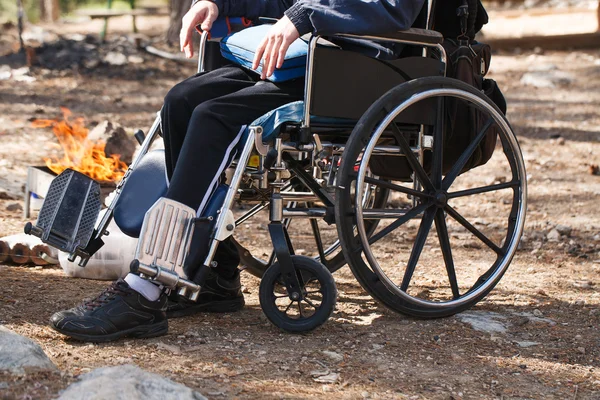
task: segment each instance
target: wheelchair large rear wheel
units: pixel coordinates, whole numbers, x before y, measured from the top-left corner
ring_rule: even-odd
[[[355,127],[342,158],[336,195],[336,218],[339,236],[346,259],[359,282],[371,295],[393,310],[412,316],[428,318],[449,316],[473,306],[487,295],[501,279],[515,254],[524,227],[526,206],[526,175],[521,152],[516,137],[504,115],[491,100],[471,86],[453,79],[434,77],[414,80],[394,88],[372,105]],[[437,113],[438,109],[447,110],[446,105],[459,103],[479,111],[481,127],[450,167],[444,167],[444,140],[451,140],[446,134],[445,113]],[[414,126],[410,129],[403,114],[429,108],[437,116],[429,126],[423,124],[421,129],[433,142],[425,157],[415,150]],[[404,164],[417,184],[404,182],[400,179],[371,175],[375,160],[381,165],[381,157],[389,157],[387,163],[404,156]],[[498,140],[493,156],[486,164],[470,170],[465,167],[487,135],[498,135]],[[390,194],[386,207],[366,207],[358,200],[366,184],[387,189]],[[373,220],[381,221],[376,230],[368,229]]]

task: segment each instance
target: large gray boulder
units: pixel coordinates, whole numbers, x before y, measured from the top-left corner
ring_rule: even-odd
[[[0,325],[0,371],[7,371],[17,374],[22,374],[30,370],[59,371],[54,364],[47,356],[38,344],[29,339],[18,334]]]
[[[204,396],[183,385],[174,382],[159,375],[145,371],[134,365],[124,365],[120,366],[100,368],[83,375],[80,380],[67,388],[58,399],[61,400],[161,400],[207,400]]]

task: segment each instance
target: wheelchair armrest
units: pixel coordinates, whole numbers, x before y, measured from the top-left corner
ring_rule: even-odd
[[[387,34],[365,35],[343,34],[334,36],[361,38],[373,40],[388,41],[396,41],[423,44],[434,46],[442,43],[444,38],[442,34],[436,31],[416,28],[409,28],[409,29],[401,31],[386,33]]]

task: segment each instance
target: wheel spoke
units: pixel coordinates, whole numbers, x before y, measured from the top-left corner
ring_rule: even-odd
[[[299,301],[297,302],[298,306],[299,313],[301,318],[305,318],[302,310],[301,301]]]
[[[428,204],[421,204],[408,212],[403,216],[392,223],[383,229],[378,233],[369,239],[369,245],[372,245],[408,221],[414,218],[429,208],[431,206]],[[355,251],[357,252],[362,251],[363,247],[359,246]]]
[[[453,259],[451,247],[444,213],[442,209],[438,209],[436,213],[435,220],[436,230],[440,244],[449,280],[450,285],[454,299],[458,299],[460,296]]]
[[[314,303],[306,297],[305,296],[304,301],[316,310],[318,309],[318,307],[314,305]]]
[[[443,157],[443,148],[445,124],[444,122],[445,110],[444,106],[445,104],[444,97],[438,97],[436,125],[434,129],[433,158],[432,165],[432,182],[435,188],[441,187],[442,179]]]
[[[428,209],[425,213],[422,220],[410,255],[400,289],[403,291],[407,290],[414,273],[415,269],[428,236],[437,210]]]
[[[486,236],[466,220],[463,216],[458,213],[455,209],[448,205],[445,209],[456,221],[469,231],[500,256],[504,256],[504,251],[494,243]]]
[[[403,193],[409,195],[421,198],[428,198],[426,199],[432,198],[432,196],[424,192],[397,185],[390,182],[381,180],[376,178],[366,177],[365,179],[365,183],[371,184],[379,187],[384,188]]]
[[[290,302],[286,308],[283,313],[286,314],[287,314],[287,313],[290,309],[291,307],[294,303],[294,301],[290,301]]]
[[[446,176],[443,181],[443,189],[446,190],[451,186],[475,151],[477,147],[483,139],[487,133],[489,129],[494,123],[494,119],[490,116],[482,129],[461,155],[454,165],[451,170]]]
[[[402,150],[409,164],[415,173],[416,178],[422,185],[425,189],[429,191],[433,191],[434,187],[423,167],[415,156],[409,144],[400,130],[393,121],[391,124],[393,130],[393,134]]]
[[[481,187],[463,190],[455,192],[448,193],[448,197],[449,199],[468,196],[479,194],[511,188],[518,187],[521,182],[519,181],[511,181],[509,182]]]

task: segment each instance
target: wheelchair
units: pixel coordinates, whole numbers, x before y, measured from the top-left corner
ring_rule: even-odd
[[[213,258],[220,243],[230,237],[240,253],[242,268],[261,279],[259,297],[262,310],[273,324],[288,332],[306,332],[321,326],[333,313],[338,295],[332,274],[347,265],[362,287],[374,298],[395,312],[419,318],[445,317],[466,310],[482,300],[499,282],[515,255],[525,222],[527,189],[524,163],[517,139],[504,114],[484,93],[465,83],[445,76],[447,58],[441,34],[431,30],[431,7],[429,3],[426,29],[415,28],[386,35],[333,35],[340,39],[363,39],[406,45],[408,56],[386,62],[333,46],[321,46],[319,36],[309,38],[304,99],[271,111],[248,126],[226,183],[218,187],[203,215],[179,203],[165,199],[163,153],[148,150],[161,131],[159,115],[141,145],[141,150],[117,188],[117,193],[103,219],[95,225],[100,205],[97,183],[73,171],[64,171],[53,183],[35,226],[28,223],[26,231],[82,260],[80,266],[102,246],[102,238],[112,217],[126,234],[141,238],[131,270],[193,300],[198,296],[206,270],[217,266]],[[477,112],[477,134],[464,145],[459,157],[445,157],[454,137],[447,121],[447,110],[459,103]],[[268,233],[273,249],[269,257],[258,257],[233,234],[264,211],[268,211]],[[190,250],[190,236],[195,229],[208,229],[205,261],[196,277],[185,275],[185,259]],[[205,31],[200,43],[199,72],[219,67],[224,61]],[[496,151],[488,163],[472,168],[479,144],[493,134]],[[314,249],[297,255],[292,242],[294,226],[314,243]],[[233,212],[236,204],[244,205],[244,212],[236,217]]]

